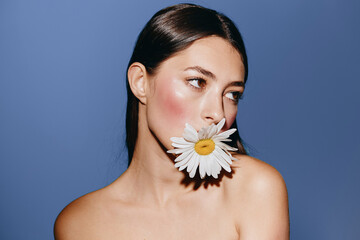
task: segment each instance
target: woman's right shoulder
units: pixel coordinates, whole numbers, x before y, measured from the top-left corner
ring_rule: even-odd
[[[96,222],[97,216],[100,212],[98,206],[101,201],[103,189],[102,189],[89,193],[76,199],[67,205],[58,215],[54,225],[54,235],[56,240],[81,239],[90,239],[91,234],[91,226]]]

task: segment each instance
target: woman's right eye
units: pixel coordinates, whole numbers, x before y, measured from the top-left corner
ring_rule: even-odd
[[[198,79],[190,79],[186,81],[191,85],[191,86],[195,88],[200,89],[205,87],[206,81],[204,79],[200,79],[196,78]]]

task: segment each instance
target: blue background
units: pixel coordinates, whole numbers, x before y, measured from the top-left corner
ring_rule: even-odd
[[[0,0],[0,239],[51,239],[54,220],[63,207],[76,198],[109,184],[126,169],[126,157],[124,125],[126,100],[125,81],[126,67],[138,34],[150,17],[158,10],[179,1],[51,0]],[[276,167],[282,174],[287,184],[290,204],[291,239],[360,239],[360,136],[360,59],[360,2],[353,0],[307,0],[285,1],[249,0],[239,1],[223,0],[219,1],[191,1],[222,12],[234,20],[244,37],[249,57],[250,70],[244,98],[239,107],[238,121],[241,135],[251,147],[254,156]]]

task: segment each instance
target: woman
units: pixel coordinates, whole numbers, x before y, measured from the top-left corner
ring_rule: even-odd
[[[289,223],[287,194],[285,184],[281,176],[274,168],[263,162],[247,155],[238,134],[232,134],[230,146],[215,141],[215,136],[229,136],[236,127],[237,102],[243,93],[247,76],[247,58],[241,35],[230,19],[212,10],[190,4],[179,4],[161,10],[152,17],[140,34],[128,67],[127,144],[131,161],[127,170],[109,186],[81,197],[70,204],[59,214],[55,224],[54,232],[56,240],[81,239],[265,239],[289,239]],[[202,145],[203,149],[192,149],[186,152],[193,155],[180,157],[185,151],[180,147],[188,146],[198,146],[196,142],[204,131],[212,131],[205,139],[210,145]],[[195,136],[195,145],[191,141],[191,134]]]

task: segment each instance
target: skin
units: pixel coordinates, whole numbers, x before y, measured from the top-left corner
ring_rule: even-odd
[[[233,155],[239,160],[232,163],[232,174],[222,172],[217,180],[211,178],[199,179],[198,172],[194,179],[189,179],[186,174],[174,168],[173,157],[166,153],[166,149],[172,149],[170,137],[182,135],[185,123],[189,123],[196,129],[218,122],[225,116],[226,123],[222,131],[228,130],[235,119],[237,111],[236,95],[245,91],[241,84],[244,80],[244,67],[239,53],[225,40],[219,37],[211,36],[196,41],[189,47],[164,61],[153,75],[149,75],[141,63],[133,63],[128,70],[129,83],[134,94],[140,100],[139,111],[139,134],[131,165],[120,177],[107,187],[88,194],[77,199],[68,205],[59,215],[55,224],[54,232],[56,240],[85,239],[224,239],[264,239],[289,240],[289,221],[287,192],[283,178],[273,167],[253,157],[241,155]],[[214,75],[204,74],[203,68]]]

